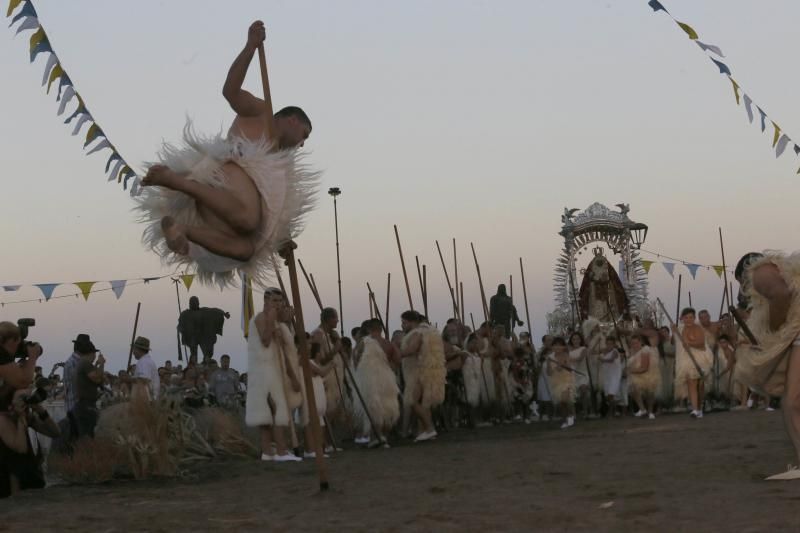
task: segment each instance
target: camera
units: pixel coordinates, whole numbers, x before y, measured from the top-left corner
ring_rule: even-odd
[[[28,336],[30,327],[34,327],[36,324],[35,319],[31,318],[21,318],[23,319],[18,319],[17,324],[20,330],[20,337],[22,341],[19,345],[17,352],[13,355],[18,359],[26,359],[28,356],[28,347],[39,344],[37,342],[26,340]]]
[[[39,378],[36,382],[34,387],[30,394],[23,395],[21,399],[28,407],[40,404],[48,398],[48,388],[51,384],[50,380],[46,378]]]

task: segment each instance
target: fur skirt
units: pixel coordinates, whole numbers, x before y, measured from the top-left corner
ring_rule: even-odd
[[[481,371],[481,357],[470,353],[465,359],[462,369],[466,398],[466,402],[473,407],[479,407],[481,403],[481,390],[483,386]]]
[[[395,375],[380,344],[372,338],[364,338],[363,353],[360,362],[356,369],[354,378],[366,405],[367,409],[375,424],[381,429],[393,426],[400,417],[400,408],[398,400],[399,389]],[[353,405],[355,417],[362,422],[363,434],[370,434],[369,420],[364,412],[360,400]]]
[[[235,284],[237,270],[245,273],[262,285],[266,284],[269,275],[282,264],[276,253],[283,243],[298,236],[302,230],[304,217],[313,207],[320,174],[311,170],[304,164],[302,152],[298,150],[274,150],[270,145],[252,142],[241,138],[201,137],[195,134],[189,122],[184,129],[182,146],[178,146],[165,143],[158,155],[158,162],[180,173],[188,173],[187,179],[222,189],[227,187],[223,167],[226,163],[235,163],[252,179],[260,194],[262,206],[262,226],[256,233],[254,255],[245,263],[217,255],[191,242],[188,256],[173,254],[167,247],[160,224],[162,217],[170,215],[179,223],[190,226],[204,226],[205,222],[199,215],[195,200],[183,193],[163,188],[143,188],[136,198],[139,220],[147,225],[142,237],[143,243],[160,256],[163,264],[174,269],[194,269],[200,281],[208,285],[215,284],[223,287]]]
[[[288,426],[290,408],[284,386],[285,382],[279,359],[279,350],[276,342],[272,342],[269,347],[264,347],[258,334],[255,324],[255,317],[250,324],[250,334],[248,340],[248,382],[246,400],[245,421],[248,426]],[[269,404],[270,399],[275,407],[274,417]]]
[[[636,373],[628,372],[629,389],[645,394],[647,393],[656,395],[660,393],[661,381],[661,369],[657,352],[649,348],[643,348],[631,357],[628,362],[628,367],[635,367],[639,365],[639,359],[646,353],[648,356],[648,370],[643,373]]]

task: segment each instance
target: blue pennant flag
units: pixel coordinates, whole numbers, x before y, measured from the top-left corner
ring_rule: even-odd
[[[800,155],[800,145],[799,147],[796,143],[794,146],[794,151],[796,155]]]
[[[58,91],[57,96],[57,101],[60,101],[62,93],[62,89],[66,86],[73,86],[73,83],[69,77],[66,73],[65,73],[60,76]]]
[[[51,298],[55,288],[60,284],[57,283],[51,283],[47,284],[35,284],[42,292],[45,298],[47,302]]]
[[[757,108],[760,114],[761,122],[761,131],[764,132],[766,127],[765,121],[767,116],[765,112],[759,107],[757,105]]]
[[[654,12],[663,11],[667,13],[669,13],[668,12],[662,4],[657,0],[649,0],[648,5],[652,8]]]
[[[33,5],[31,2],[26,2],[21,10],[13,17],[9,27],[13,26],[16,22],[23,18],[28,17],[38,17]]]
[[[6,285],[4,286],[3,287],[4,291],[9,292],[15,292],[22,286],[20,285]]]
[[[667,272],[671,275],[670,276],[674,278],[674,273],[675,263],[665,262],[662,263],[662,264]]]
[[[697,264],[686,264],[686,266],[690,273],[693,279],[697,279],[696,278],[697,271],[701,265]]]
[[[35,47],[30,53],[30,62],[33,63],[39,53],[46,52],[53,52],[48,39],[45,37],[42,41],[38,43]]]
[[[720,74],[725,74],[729,76],[731,75],[731,72],[729,68],[723,63],[712,58],[708,58],[719,68]]]
[[[105,167],[105,173],[108,173],[112,162],[121,160],[121,156],[115,151],[113,151],[108,160]]]

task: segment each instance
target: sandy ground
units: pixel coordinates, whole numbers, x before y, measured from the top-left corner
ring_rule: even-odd
[[[485,531],[562,531],[589,530],[616,531],[797,531],[800,526],[800,482],[763,482],[763,477],[783,469],[792,455],[779,412],[754,411],[711,414],[699,422],[684,415],[663,416],[654,421],[630,419],[581,423],[569,431],[559,431],[556,423],[507,426],[450,432],[432,443],[399,445],[389,450],[346,450],[329,460],[331,490],[320,494],[313,462],[282,464],[236,461],[208,463],[184,479],[146,482],[116,482],[98,486],[58,486],[0,502],[0,531]]]

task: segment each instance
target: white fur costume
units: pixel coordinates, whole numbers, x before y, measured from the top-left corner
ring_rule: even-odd
[[[245,421],[248,426],[261,426],[265,425],[288,426],[289,422],[289,410],[297,405],[291,405],[287,399],[284,375],[281,369],[279,341],[290,352],[294,346],[293,338],[286,324],[278,323],[277,330],[283,339],[273,338],[268,347],[264,347],[259,336],[254,317],[250,323],[250,334],[248,338],[248,380]],[[275,413],[274,418],[268,402],[268,397],[275,404]],[[291,355],[287,354],[291,362]],[[293,400],[292,404],[297,402]]]
[[[697,364],[696,366],[681,342],[676,338],[676,359],[674,390],[674,396],[677,401],[688,397],[688,380],[695,380],[700,379],[700,374],[697,368],[698,365],[706,376],[710,373],[713,363],[714,356],[710,348],[706,342],[703,349],[695,348],[691,348],[691,353]],[[679,334],[683,335],[684,326],[682,324],[678,326]]]
[[[414,335],[422,335],[420,349],[417,355],[403,358],[402,366],[405,385],[403,396],[404,406],[410,406],[416,403],[421,393],[421,403],[424,408],[437,406],[444,401],[446,376],[446,369],[444,347],[440,334],[434,328],[427,324],[420,324],[416,329],[403,337],[402,345],[405,346]]]
[[[396,377],[379,342],[372,338],[366,336],[363,340],[363,352],[355,373],[354,379],[361,393],[370,415],[379,430],[393,426],[400,417],[400,408],[398,400],[399,390]],[[363,423],[363,433],[367,436],[370,432],[370,424],[360,402],[355,402],[353,407],[355,416]]]
[[[158,156],[160,163],[179,173],[188,173],[187,179],[219,188],[226,188],[225,178],[222,168],[225,163],[235,163],[252,179],[261,196],[262,226],[255,234],[253,256],[245,263],[214,254],[191,242],[188,256],[176,255],[168,249],[159,223],[164,216],[172,216],[178,223],[190,226],[204,226],[205,222],[199,215],[195,200],[183,193],[162,188],[144,188],[137,199],[140,221],[149,224],[143,234],[143,242],[158,254],[165,265],[183,269],[196,266],[198,278],[205,284],[231,285],[236,281],[235,270],[240,270],[261,284],[265,283],[265,273],[274,272],[280,263],[275,254],[282,244],[298,235],[302,229],[304,215],[312,209],[320,173],[311,171],[304,164],[300,150],[274,150],[271,145],[253,142],[239,137],[223,138],[220,134],[209,138],[198,137],[193,131],[190,123],[183,129],[184,146],[164,144]]]
[[[479,407],[481,402],[483,383],[481,364],[481,358],[476,354],[468,353],[463,363],[462,372],[463,377],[467,403],[473,407]]]
[[[659,361],[658,352],[655,348],[644,346],[638,352],[628,359],[627,365],[629,370],[628,373],[628,380],[630,388],[644,394],[648,393],[656,395],[660,389],[661,381],[661,369]],[[634,373],[630,372],[630,368],[635,368],[640,366],[640,362],[645,353],[648,357],[648,370],[643,373]]]

